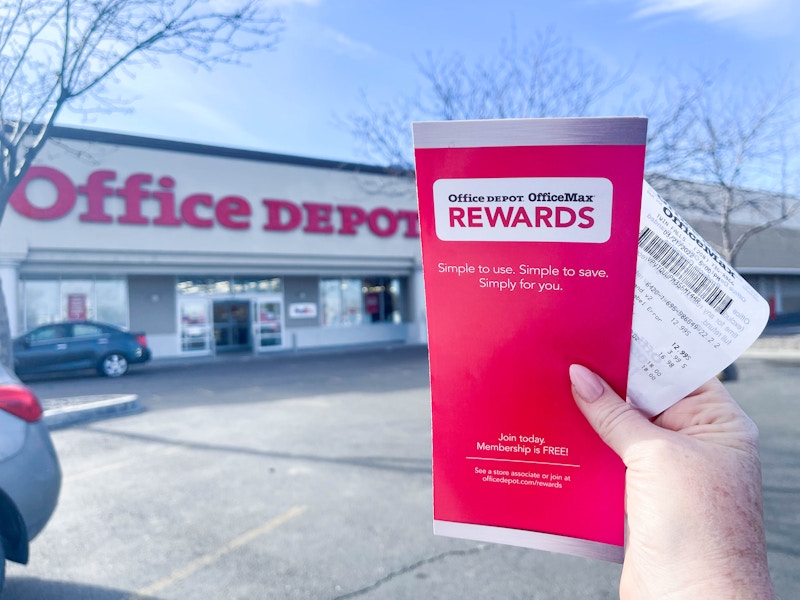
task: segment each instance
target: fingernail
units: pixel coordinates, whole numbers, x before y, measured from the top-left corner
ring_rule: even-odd
[[[603,394],[603,387],[601,381],[598,376],[588,369],[580,365],[574,364],[569,367],[569,373],[572,384],[579,397],[585,402],[590,403],[598,399]]]

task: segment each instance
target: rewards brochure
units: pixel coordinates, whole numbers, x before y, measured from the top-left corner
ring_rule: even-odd
[[[643,118],[573,118],[414,123],[414,138],[431,376],[434,526],[436,534],[517,545],[621,562],[624,530],[624,466],[591,428],[572,399],[567,367],[576,362],[596,371],[624,398],[629,366],[647,121]]]

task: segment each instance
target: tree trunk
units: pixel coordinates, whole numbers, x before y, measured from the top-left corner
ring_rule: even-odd
[[[12,348],[10,326],[4,292],[2,286],[2,279],[0,279],[0,363],[8,367],[13,373],[13,363]]]

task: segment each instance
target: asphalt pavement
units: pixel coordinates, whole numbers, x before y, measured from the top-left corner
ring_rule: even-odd
[[[619,569],[608,564],[502,546],[470,543],[430,535],[429,401],[424,347],[374,347],[348,351],[225,357],[212,360],[156,360],[119,379],[67,376],[41,378],[30,383],[51,411],[84,408],[87,402],[114,402],[134,395],[142,414],[113,420],[96,414],[86,426],[63,427],[53,435],[64,464],[66,482],[59,512],[36,545],[36,556],[26,568],[10,565],[8,600],[48,599],[231,598],[343,599],[348,598],[613,598]],[[800,533],[796,501],[800,483],[796,393],[800,382],[798,339],[789,334],[764,336],[739,363],[741,377],[728,387],[760,428],[770,567],[781,598],[799,597],[800,579],[796,567]]]
[[[136,414],[145,410],[137,393],[121,393],[119,394],[84,394],[72,396],[48,397],[40,397],[44,421],[51,430],[104,419]],[[183,365],[196,366],[205,362],[217,365],[226,361],[239,361],[251,358],[267,358],[238,354],[231,354],[214,357],[184,357],[156,358],[144,365],[137,365],[133,368],[139,370],[170,368]],[[348,349],[336,348],[329,350],[312,350],[303,352],[291,351],[284,353],[276,352],[273,356],[278,358],[295,357],[302,355],[313,357],[328,354],[341,354],[365,349],[360,347]],[[377,350],[388,351],[402,346],[395,344],[375,346]]]
[[[88,395],[61,397],[41,398],[45,422],[51,430],[97,420],[135,414],[144,410],[137,394],[120,394]],[[800,361],[800,333],[794,328],[774,328],[762,335],[742,357],[787,361]],[[197,364],[201,361],[213,361],[217,363],[226,359],[237,360],[237,356],[208,358],[182,358],[154,359],[151,364],[142,368],[148,368],[186,364]],[[318,356],[325,351],[316,351],[308,354]],[[338,349],[331,352],[340,353],[347,350]]]

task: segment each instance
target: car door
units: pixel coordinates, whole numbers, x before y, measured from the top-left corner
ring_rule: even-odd
[[[110,339],[110,334],[102,327],[94,323],[83,322],[73,323],[69,352],[71,358],[74,362],[75,368],[94,368],[102,355],[104,355],[109,347]]]
[[[35,329],[25,336],[22,343],[15,348],[15,365],[18,373],[30,373],[54,371],[61,370],[70,360],[69,347],[70,327],[66,324],[52,324]]]

